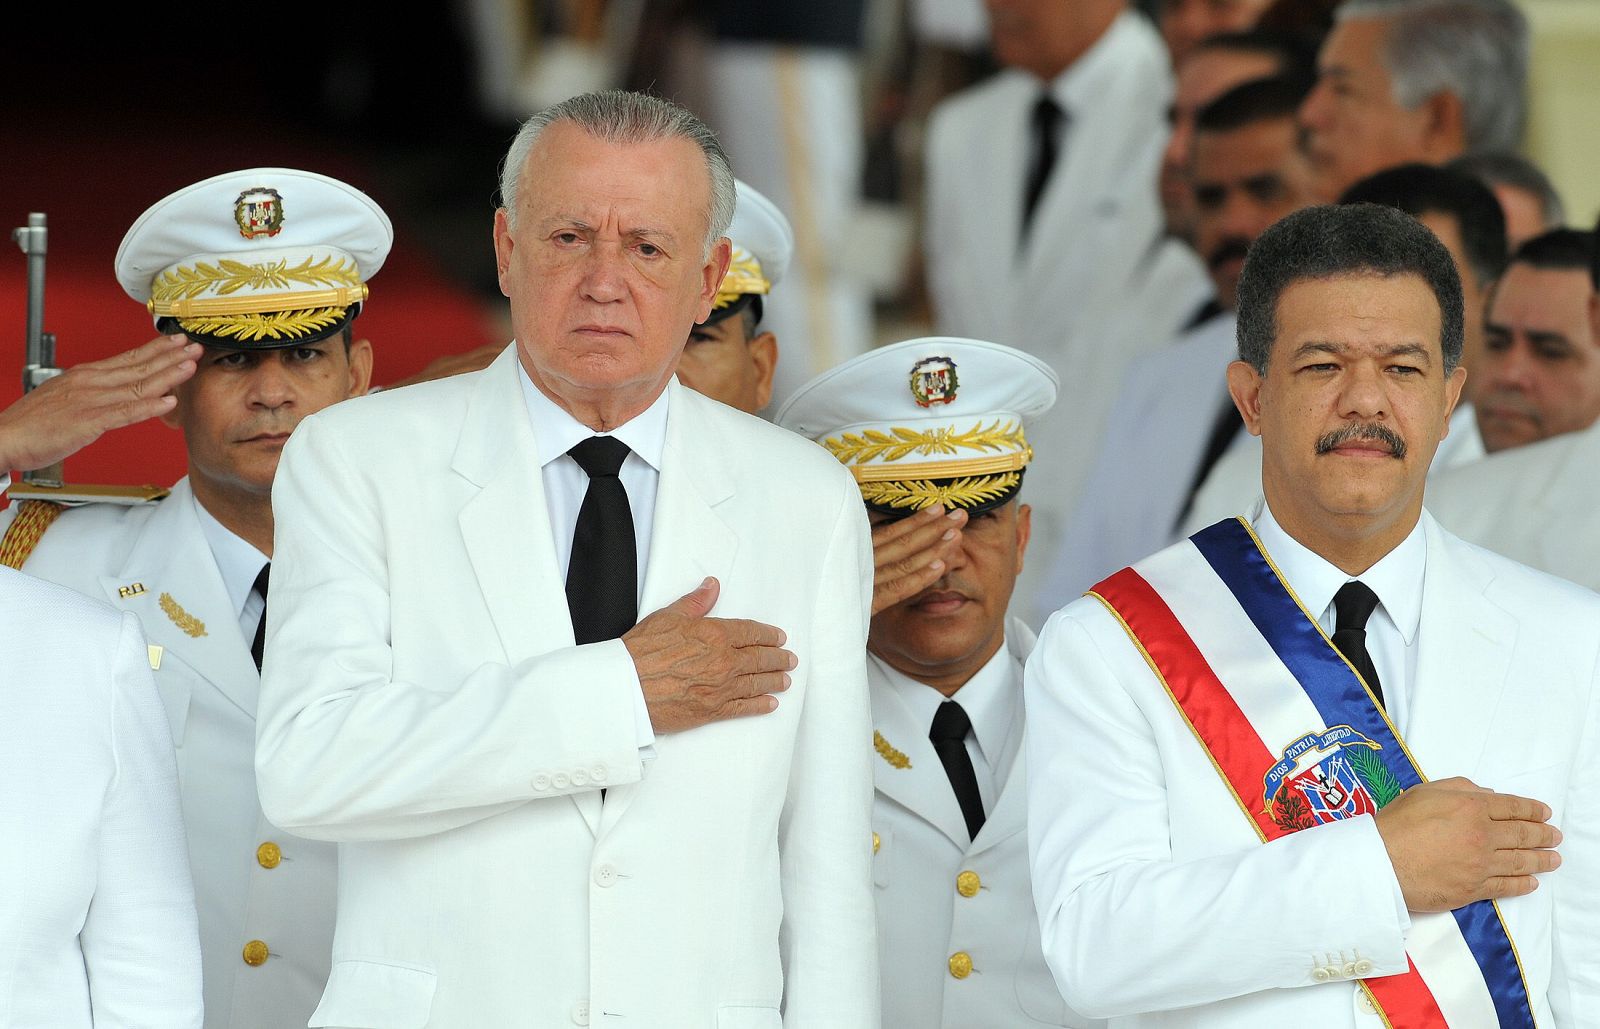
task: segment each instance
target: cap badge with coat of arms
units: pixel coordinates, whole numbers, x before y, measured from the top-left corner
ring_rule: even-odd
[[[948,404],[955,400],[959,383],[954,361],[947,357],[935,356],[918,361],[913,365],[910,375],[910,388],[914,399],[918,406],[927,408],[937,404]]]
[[[282,230],[284,218],[283,198],[276,189],[264,187],[253,187],[240,193],[235,203],[234,217],[242,236],[247,239],[276,236]]]

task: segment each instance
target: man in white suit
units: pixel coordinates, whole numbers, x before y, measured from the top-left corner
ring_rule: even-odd
[[[197,1029],[202,1025],[200,955],[172,750],[138,620],[63,588],[0,566],[0,648],[8,657],[0,683],[0,911],[0,1021],[9,1026],[158,1026]]]
[[[1110,572],[1176,539],[1189,503],[1213,465],[1244,430],[1226,389],[1225,368],[1237,353],[1234,311],[1238,278],[1249,244],[1280,217],[1310,203],[1309,169],[1299,143],[1294,114],[1307,88],[1301,80],[1273,77],[1244,83],[1223,94],[1198,112],[1185,185],[1195,195],[1193,237],[1217,292],[1212,314],[1166,346],[1139,356],[1129,367],[1109,416],[1104,441],[1031,616],[1035,624]]]
[[[1449,253],[1413,219],[1385,207],[1314,207],[1290,216],[1257,239],[1240,283],[1241,361],[1229,367],[1229,386],[1249,429],[1263,438],[1266,498],[1247,525],[1230,519],[1110,577],[1049,621],[1026,669],[1031,857],[1046,954],[1069,1002],[1120,1026],[1258,1027],[1264,1025],[1590,1026],[1600,1015],[1600,972],[1591,951],[1600,928],[1600,809],[1591,787],[1600,768],[1600,705],[1596,705],[1600,598],[1451,537],[1421,508],[1427,468],[1461,389],[1462,294]]]
[[[851,477],[809,442],[680,387],[671,376],[691,326],[705,319],[727,268],[734,181],[716,139],[687,110],[637,93],[576,96],[528,120],[507,155],[494,242],[517,340],[484,372],[387,392],[309,420],[290,443],[274,492],[278,555],[256,762],[264,808],[280,825],[340,844],[341,877],[333,975],[312,1026],[552,1026],[870,1027],[878,1024],[869,840],[871,781],[864,657],[870,565],[867,522]]]
[[[942,102],[931,114],[926,151],[926,253],[930,293],[938,332],[987,339],[1026,351],[1049,363],[1064,384],[1060,403],[1033,428],[1050,460],[1035,467],[1035,553],[1017,588],[1025,612],[1056,546],[1099,444],[1112,396],[1131,357],[1171,339],[1205,302],[1210,290],[1203,269],[1187,246],[1166,236],[1157,183],[1172,90],[1168,55],[1154,28],[1122,0],[989,0],[991,37],[1005,71]]]
[[[1017,350],[974,340],[938,337],[901,342],[852,360],[802,387],[779,414],[779,424],[815,439],[854,473],[876,531],[912,522],[922,510],[952,538],[935,581],[895,604],[875,607],[868,644],[876,758],[873,846],[885,1026],[949,1027],[1089,1024],[1068,1011],[1042,957],[1027,870],[1021,672],[1034,634],[1005,613],[1029,541],[1031,508],[1017,499],[1031,454],[1022,429],[1054,401],[1057,380],[1047,365]],[[941,514],[961,511],[960,527]]]
[[[253,762],[261,635],[273,542],[270,491],[283,443],[303,416],[366,390],[371,375],[371,345],[351,339],[349,328],[393,238],[387,218],[371,199],[344,183],[301,170],[260,168],[217,176],[185,188],[155,204],[131,228],[118,251],[117,276],[133,298],[150,306],[163,337],[119,357],[69,370],[19,401],[20,418],[0,442],[25,467],[60,457],[122,420],[154,415],[183,432],[190,471],[163,500],[142,504],[92,503],[70,508],[38,499],[46,489],[0,513],[0,560],[138,615],[152,646],[151,661],[175,746],[199,920],[208,1027],[276,1029],[308,1020],[327,981],[332,944],[336,872],[334,847],[293,837],[268,821],[258,803]],[[60,440],[53,453],[40,452],[44,440]]]

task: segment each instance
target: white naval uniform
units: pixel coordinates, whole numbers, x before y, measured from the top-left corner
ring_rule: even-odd
[[[1213,290],[1198,259],[1185,245],[1166,237],[1157,187],[1159,160],[1167,139],[1172,80],[1165,46],[1143,15],[1126,11],[1072,66],[1048,84],[1021,70],[1007,70],[942,102],[930,116],[926,154],[926,257],[937,332],[1008,344],[1047,361],[1063,383],[1056,405],[1027,427],[1030,441],[1047,458],[1030,467],[1022,494],[1035,507],[1031,559],[1018,581],[1014,610],[1029,612],[1100,445],[1107,414],[1129,360],[1174,338]],[[1067,113],[1057,163],[1040,198],[1026,242],[1020,243],[1024,189],[1033,150],[1032,109],[1046,90]]]
[[[1600,424],[1563,434],[1527,445],[1504,450],[1430,478],[1426,494],[1428,507],[1445,527],[1465,539],[1539,569],[1594,589],[1600,589],[1600,518],[1596,514],[1600,493]]]
[[[1243,432],[1217,462],[1197,492],[1179,535],[1184,538],[1218,521],[1246,513],[1262,496],[1261,468],[1262,454],[1260,437]],[[1478,461],[1485,453],[1472,406],[1464,401],[1458,404],[1449,421],[1449,433],[1440,444],[1429,469],[1429,480],[1446,471]]]
[[[335,900],[335,847],[290,836],[266,822],[257,798],[254,770],[255,707],[259,680],[239,618],[250,588],[229,590],[202,525],[197,502],[185,478],[158,504],[135,507],[99,504],[68,510],[53,523],[23,567],[26,572],[62,584],[137,614],[150,643],[163,649],[155,676],[176,747],[182,805],[199,917],[207,1029],[277,1029],[305,1025],[324,987],[330,967]],[[11,522],[17,507],[0,512],[0,534]]]
[[[873,859],[884,1026],[888,1029],[972,1029],[1041,1025],[1083,1028],[1098,1025],[1069,1011],[1043,958],[1027,868],[1025,767],[1020,755],[1024,732],[1021,669],[1035,637],[1018,619],[1008,621],[1006,645],[956,695],[974,724],[968,743],[987,817],[975,840],[970,838],[950,782],[928,736],[934,711],[943,698],[930,687],[907,678],[874,656],[867,661],[874,727],[882,742],[874,759]]]

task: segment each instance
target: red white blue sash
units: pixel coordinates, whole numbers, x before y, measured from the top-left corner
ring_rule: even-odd
[[[1375,812],[1411,786],[1427,781],[1405,744],[1362,680],[1283,581],[1259,541],[1241,518],[1212,525],[1184,542],[1111,576],[1090,591],[1119,619],[1182,714],[1263,843],[1330,821]],[[1407,947],[1408,973],[1359,980],[1387,1025],[1395,1029],[1430,1029],[1498,1026],[1502,1029],[1534,1029],[1535,1023],[1516,949],[1493,902],[1477,902],[1448,913],[1412,914]]]

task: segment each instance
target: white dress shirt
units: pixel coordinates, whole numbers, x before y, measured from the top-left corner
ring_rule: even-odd
[[[618,473],[627,494],[635,530],[637,564],[636,595],[642,595],[644,574],[648,563],[653,516],[668,417],[669,391],[664,389],[655,402],[638,416],[606,433],[598,433],[579,422],[537,388],[519,363],[518,369],[539,453],[544,489],[559,567],[564,578],[570,565],[572,542],[578,516],[589,484],[589,476],[567,451],[593,435],[612,435],[631,448]]]
[[[1003,641],[998,651],[950,698],[960,703],[973,726],[964,742],[974,769],[985,814],[993,813],[1002,785],[996,770],[1009,770],[1020,745],[1019,735],[1013,731],[1016,725],[1015,709],[1020,697],[1020,668]],[[938,708],[948,699],[937,690],[894,669],[876,655],[868,656],[903,700],[925,732],[930,731]]]
[[[540,459],[542,480],[557,559],[564,581],[570,565],[573,537],[581,507],[589,485],[589,476],[567,451],[592,435],[612,435],[631,449],[618,472],[627,495],[635,532],[636,558],[636,596],[641,596],[649,556],[655,502],[666,435],[670,391],[665,388],[651,406],[637,416],[607,433],[598,433],[579,422],[537,388],[518,361],[518,371]],[[635,716],[639,746],[649,752],[654,743],[654,728],[640,686]]]
[[[1345,583],[1358,579],[1376,594],[1380,602],[1366,623],[1367,648],[1379,676],[1387,714],[1403,735],[1406,729],[1416,667],[1422,593],[1426,567],[1426,545],[1420,520],[1402,542],[1359,576],[1350,576],[1293,538],[1277,523],[1267,505],[1253,528],[1280,571],[1307,610],[1316,613],[1320,626],[1331,636],[1336,626],[1334,596]]]
[[[262,568],[269,563],[269,558],[254,546],[220,523],[197,498],[193,503],[202,532],[209,546],[244,639],[249,642],[253,639],[265,610],[265,599],[252,588]]]

